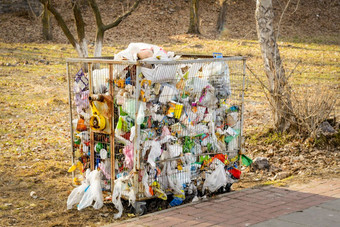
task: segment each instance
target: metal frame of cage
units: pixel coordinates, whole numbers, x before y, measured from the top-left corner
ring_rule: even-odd
[[[141,94],[141,85],[142,79],[140,75],[144,66],[156,65],[169,66],[177,66],[176,70],[182,66],[196,64],[200,65],[213,63],[215,62],[228,64],[232,62],[237,62],[239,71],[236,73],[232,71],[229,73],[238,79],[230,78],[230,84],[238,87],[237,91],[233,91],[232,99],[237,100],[240,110],[238,117],[240,124],[240,131],[238,137],[238,144],[237,153],[242,152],[244,97],[246,75],[245,71],[246,57],[236,56],[234,57],[213,58],[201,59],[180,60],[174,61],[138,61],[134,62],[128,61],[115,61],[110,58],[75,58],[66,60],[66,70],[68,82],[70,113],[71,144],[72,156],[72,163],[75,163],[75,148],[74,143],[75,129],[73,123],[75,113],[74,109],[72,85],[72,77],[71,68],[75,66],[83,68],[88,68],[89,90],[89,95],[95,101],[100,99],[102,94],[94,89],[95,83],[93,74],[95,69],[108,69],[108,77],[104,82],[107,86],[106,95],[110,96],[113,101],[111,105],[112,116],[108,120],[109,129],[106,132],[89,129],[90,137],[90,166],[92,171],[97,165],[96,160],[95,142],[100,141],[106,144],[106,149],[111,151],[109,158],[111,163],[111,174],[110,191],[113,192],[114,184],[116,177],[116,155],[123,155],[119,153],[116,151],[122,148],[115,137],[115,128],[117,124],[117,118],[118,110],[114,103],[117,90],[117,82],[114,75],[118,66],[125,68],[128,67],[135,67],[134,79],[130,82],[135,85],[134,100],[135,120],[134,124],[136,127],[136,120],[138,116],[139,105],[142,105]],[[132,171],[133,175],[132,179],[134,192],[136,193],[136,201],[143,201],[154,197],[146,197],[143,192],[143,185],[138,179],[140,174],[144,169],[147,164],[142,158],[142,152],[140,148],[141,129],[140,125],[135,128],[135,136],[133,142],[133,156],[134,158]],[[196,158],[203,155],[210,155],[222,153],[231,153],[227,150],[224,152],[219,152],[213,151],[195,155]],[[166,163],[180,159],[180,156],[163,160],[156,160],[156,163]],[[198,58],[197,56],[189,55],[184,57]],[[151,178],[148,183],[149,183],[156,179]],[[200,58],[208,56],[199,55]]]

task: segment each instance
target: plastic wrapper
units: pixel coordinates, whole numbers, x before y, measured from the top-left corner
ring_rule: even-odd
[[[211,192],[214,192],[223,186],[226,186],[227,182],[227,176],[223,165],[218,165],[218,166],[211,174],[207,174],[206,180],[204,182],[203,186],[203,190],[207,189]]]

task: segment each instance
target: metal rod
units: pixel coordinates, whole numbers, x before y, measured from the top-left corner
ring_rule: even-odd
[[[139,159],[139,133],[140,133],[139,126],[137,123],[137,118],[139,109],[139,105],[141,105],[141,103],[139,101],[140,88],[139,75],[140,71],[140,67],[141,66],[137,65],[135,74],[136,73],[135,77],[136,79],[135,84],[136,82],[135,89],[135,128],[134,147],[134,156],[133,171],[134,175],[133,176],[134,191],[137,195],[138,193],[138,183]]]
[[[111,114],[111,118],[109,119],[110,129],[110,144],[111,158],[110,156],[111,164],[111,191],[113,194],[115,175],[115,148],[114,129],[114,102],[111,102],[110,104],[112,113],[108,113]],[[110,95],[113,101],[114,96],[113,95],[114,91],[113,84],[113,65],[111,64],[109,64],[109,85]]]
[[[184,64],[199,63],[220,62],[227,61],[244,60],[245,58],[246,57],[238,56],[233,56],[235,57],[215,58],[196,59],[192,60],[182,60],[156,61],[121,61],[113,60],[105,58],[99,59],[101,58],[68,58],[67,57],[66,62],[78,62],[89,63],[116,64],[124,64],[135,65],[140,63],[141,64],[165,64],[163,65],[172,64]]]
[[[66,70],[67,78],[68,90],[69,106],[70,110],[69,114],[70,122],[70,128],[71,136],[70,134],[71,140],[71,161],[73,165],[74,163],[74,145],[73,147],[74,140],[73,123],[72,124],[73,120],[72,103],[71,91],[71,87],[70,82],[71,84],[69,68],[69,63],[66,63]],[[74,179],[75,175],[74,172],[72,172],[72,176]]]
[[[243,146],[242,148],[243,142],[242,144],[243,137],[243,133],[244,115],[244,96],[245,88],[246,70],[246,61],[244,58],[243,63],[243,74],[242,91],[242,95],[241,112],[241,116],[240,129],[239,144],[239,148],[241,155],[243,152]],[[238,160],[241,160],[241,156],[240,159]]]
[[[91,170],[94,170],[95,164],[94,147],[94,133],[90,127],[90,162]],[[88,67],[89,91],[89,95],[90,97],[93,93],[93,88],[92,83],[93,85],[92,76],[92,63],[88,63]]]

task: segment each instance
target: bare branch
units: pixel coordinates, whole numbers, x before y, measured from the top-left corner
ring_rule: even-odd
[[[100,30],[102,30],[104,26],[104,24],[103,24],[101,16],[100,11],[97,4],[95,0],[88,0],[89,3],[95,16],[97,27]]]
[[[52,13],[57,21],[57,22],[63,31],[65,35],[66,36],[73,47],[74,47],[75,49],[78,44],[74,37],[70,31],[64,20],[61,15],[53,6],[48,0],[38,0],[43,4],[47,4],[47,6],[48,10]]]
[[[266,89],[266,90],[270,92],[271,91],[263,82],[249,67],[250,66],[246,65],[247,68],[256,79],[260,82],[262,87]]]
[[[285,12],[287,9],[291,1],[292,0],[288,0],[288,1],[280,17],[279,24],[278,22],[277,34],[276,39],[277,41],[280,33],[280,28],[281,22],[285,13]]]
[[[114,27],[118,26],[122,21],[124,19],[130,15],[138,6],[141,1],[142,0],[136,0],[132,7],[126,12],[117,18],[116,19],[114,22],[105,26],[104,27],[104,31],[105,31]]]
[[[298,9],[298,5],[299,7],[300,0],[298,0],[295,10],[290,14],[294,14]]]
[[[289,79],[292,75],[297,67],[301,62],[301,59],[295,66],[294,68],[287,77],[286,79],[288,82]]]
[[[72,6],[75,19],[76,26],[78,37],[79,42],[81,42],[85,37],[85,24],[80,10],[78,4],[76,0],[72,0]]]
[[[27,2],[30,9],[31,13],[36,21],[37,21],[39,17],[43,14],[43,12],[39,15],[36,14],[33,9],[29,0]]]

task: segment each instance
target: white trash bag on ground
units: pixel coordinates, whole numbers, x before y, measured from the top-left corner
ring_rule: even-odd
[[[103,205],[103,198],[102,189],[100,183],[100,172],[97,170],[93,170],[89,175],[89,179],[90,183],[89,187],[86,189],[84,194],[78,206],[78,210],[81,210],[93,204],[93,208],[96,209],[100,209]],[[94,204],[92,203],[95,202]]]

